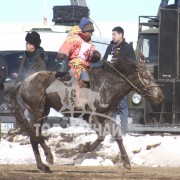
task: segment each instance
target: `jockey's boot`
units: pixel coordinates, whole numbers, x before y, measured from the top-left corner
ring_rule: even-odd
[[[87,105],[88,100],[85,94],[86,94],[86,92],[85,88],[89,88],[90,87],[90,83],[86,81],[80,80],[79,79],[78,85],[76,91],[76,110],[84,110],[85,108],[86,103]]]
[[[79,80],[78,84],[80,88],[89,88],[90,86],[90,82],[81,80]]]
[[[79,78],[78,85],[76,91],[76,109],[81,110],[81,111],[85,110],[85,105],[86,105],[88,100],[87,95],[87,88],[91,87],[90,86],[90,77],[87,71],[85,70],[83,70],[80,75],[80,80]]]

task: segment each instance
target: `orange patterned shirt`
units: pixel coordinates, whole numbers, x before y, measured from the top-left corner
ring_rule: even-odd
[[[82,39],[80,35],[81,35],[81,31],[79,27],[80,26],[74,26],[69,33],[66,39],[60,48],[59,51],[60,54],[66,54],[69,58],[69,65],[73,72],[76,78],[77,76],[78,80],[80,77],[80,73],[84,70],[85,70],[89,68],[89,62],[91,59],[91,54],[95,49],[93,44],[89,40],[88,42]]]

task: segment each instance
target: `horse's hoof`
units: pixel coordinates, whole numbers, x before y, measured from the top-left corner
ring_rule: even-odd
[[[52,173],[52,172],[48,166],[45,170],[45,173]]]
[[[131,165],[128,163],[123,163],[123,165],[126,169],[131,170]]]
[[[42,166],[38,166],[38,169],[43,172],[46,173],[52,173],[52,172],[48,166],[44,165]]]
[[[123,156],[121,156],[123,162],[123,166],[129,170],[131,170],[131,165],[129,159],[127,155]]]

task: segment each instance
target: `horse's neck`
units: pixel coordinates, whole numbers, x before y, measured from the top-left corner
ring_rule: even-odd
[[[133,89],[131,85],[124,79],[120,78],[121,80],[120,81],[122,82],[123,86],[119,86],[118,89],[119,92],[122,92],[118,94],[120,94],[119,98],[121,99],[122,98],[126,95]],[[128,75],[126,78],[128,79]]]
[[[133,85],[134,80],[135,80],[133,76],[130,74],[129,75],[125,75],[125,78],[127,79],[125,79],[121,77],[120,78],[124,81],[125,85],[122,90],[125,95],[129,93],[133,88],[131,84],[132,83]]]
[[[129,83],[125,81],[122,77],[113,74],[105,71],[100,71],[102,72],[94,72],[96,73],[91,76],[91,90],[94,91],[99,92],[101,100],[104,104],[109,104],[112,102],[119,102],[120,98],[121,99],[132,90],[132,88]],[[132,76],[130,75],[126,77],[128,78]]]
[[[54,82],[56,79],[55,74],[57,73],[55,72],[48,72],[48,73],[46,77],[46,83],[48,87],[52,82]]]

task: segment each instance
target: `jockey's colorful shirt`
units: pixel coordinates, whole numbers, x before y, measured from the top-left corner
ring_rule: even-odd
[[[73,72],[76,78],[79,79],[82,71],[88,69],[89,67],[89,63],[91,60],[91,55],[92,53],[95,49],[94,45],[90,42],[92,41],[86,41],[83,37],[83,35],[79,27],[80,26],[74,26],[69,33],[66,39],[60,48],[59,51],[60,54],[64,54],[68,56],[69,58],[69,65]]]

